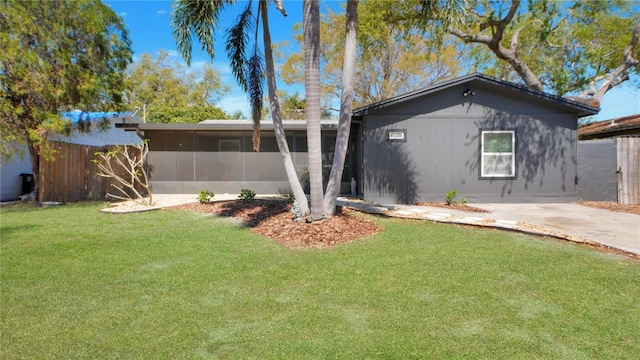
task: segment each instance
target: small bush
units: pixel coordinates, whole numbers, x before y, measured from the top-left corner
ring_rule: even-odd
[[[445,197],[445,201],[447,205],[451,205],[455,203],[456,203],[455,199],[457,195],[457,191],[455,190],[448,192]]]
[[[239,199],[247,201],[250,201],[254,199],[256,195],[257,194],[253,191],[249,189],[241,189],[240,196],[239,194]]]
[[[215,196],[214,193],[208,190],[200,190],[199,194],[198,195],[198,200],[201,204],[210,202],[213,197]]]
[[[289,201],[291,202],[295,201],[295,195],[292,193],[288,193],[290,194],[284,194],[283,197]]]

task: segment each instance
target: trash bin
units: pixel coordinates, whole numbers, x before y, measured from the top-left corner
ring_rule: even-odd
[[[21,195],[29,194],[33,191],[34,187],[34,179],[32,174],[29,174],[23,173],[19,175],[22,177],[22,186]]]

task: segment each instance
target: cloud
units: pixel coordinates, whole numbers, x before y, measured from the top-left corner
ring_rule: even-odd
[[[123,18],[128,16],[128,13],[126,12],[120,12],[119,15],[120,17],[124,17]]]
[[[156,12],[156,16],[161,16],[166,14],[166,11],[164,10],[159,10],[157,11]]]

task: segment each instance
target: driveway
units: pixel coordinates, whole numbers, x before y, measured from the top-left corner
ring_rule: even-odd
[[[502,219],[511,219],[550,229],[582,239],[598,243],[632,253],[640,255],[640,215],[617,212],[585,206],[573,203],[554,203],[550,204],[482,204],[473,206],[490,211],[491,216]]]
[[[346,201],[343,204],[359,208],[365,211],[382,213],[392,216],[408,217],[443,222],[483,226],[516,230],[557,237],[577,242],[595,243],[618,249],[633,254],[640,255],[640,215],[624,213],[589,207],[573,203],[537,203],[511,204],[497,203],[475,204],[471,206],[488,211],[488,213],[473,213],[447,208],[406,205],[386,205],[376,206]]]

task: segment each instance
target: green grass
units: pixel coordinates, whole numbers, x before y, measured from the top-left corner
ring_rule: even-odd
[[[124,215],[99,214],[102,203],[87,203],[48,208],[5,206],[0,210],[1,357],[5,359],[106,358],[145,359],[223,358],[228,359],[409,359],[413,358],[528,359],[636,358],[640,352],[640,263],[574,245],[512,233],[380,218],[384,233],[336,248],[324,250],[285,249],[227,220],[184,211],[161,211]]]

